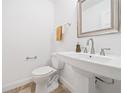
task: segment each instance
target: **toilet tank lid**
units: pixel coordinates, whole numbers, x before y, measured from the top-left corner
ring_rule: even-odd
[[[55,71],[55,69],[49,66],[42,66],[44,67],[40,67],[32,71],[32,74],[35,75],[42,75],[47,74],[51,72]]]

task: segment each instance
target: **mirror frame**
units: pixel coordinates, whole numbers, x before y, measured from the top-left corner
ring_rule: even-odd
[[[111,6],[111,28],[102,29],[90,32],[86,32],[82,33],[83,32],[82,29],[82,21],[81,23],[82,19],[82,10],[81,6],[82,8],[81,4],[85,1],[87,0],[78,0],[77,5],[77,37],[79,38],[93,36],[103,35],[107,34],[111,34],[120,32],[121,20],[121,16],[120,18],[121,14],[121,3],[120,5],[121,1],[119,0],[111,0],[112,5]]]

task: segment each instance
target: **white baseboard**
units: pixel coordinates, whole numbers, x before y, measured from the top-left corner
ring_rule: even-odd
[[[29,77],[27,78],[13,82],[6,85],[2,87],[2,90],[3,92],[16,88],[26,84],[30,82],[32,82],[32,77]]]
[[[74,93],[74,89],[72,85],[66,80],[62,77],[60,77],[60,82],[72,93]]]

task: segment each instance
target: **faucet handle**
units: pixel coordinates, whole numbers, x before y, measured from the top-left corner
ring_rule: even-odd
[[[105,55],[105,50],[111,50],[111,48],[101,48],[100,55],[106,56]]]
[[[87,47],[82,47],[80,48],[84,49],[83,53],[88,53]]]

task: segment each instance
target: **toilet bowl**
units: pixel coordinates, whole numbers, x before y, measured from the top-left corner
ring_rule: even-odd
[[[52,67],[48,66],[45,66],[37,68],[36,69],[32,71],[32,75],[33,79],[36,84],[36,86],[35,93],[48,93],[48,85],[47,87],[49,79],[51,76],[53,77],[52,74],[53,76],[55,72],[59,71],[61,71],[59,70],[64,68],[64,64],[63,66],[64,63],[60,62],[57,58],[55,54],[52,56],[51,63],[52,61]]]
[[[49,77],[54,73],[57,71],[53,68],[49,66],[43,66],[45,67],[41,67],[36,69],[32,71],[32,75],[33,79],[36,84],[36,88],[35,91],[36,89],[35,93],[48,93],[47,85]]]

